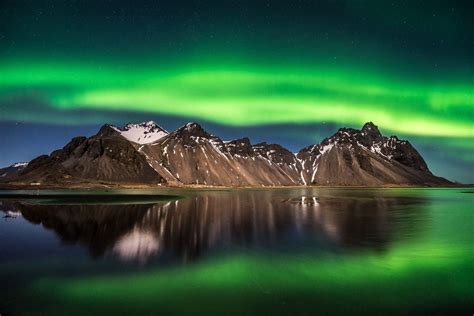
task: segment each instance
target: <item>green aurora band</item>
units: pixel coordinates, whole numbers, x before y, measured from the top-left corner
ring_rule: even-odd
[[[474,84],[470,82],[432,82],[393,76],[355,67],[299,67],[283,66],[267,67],[261,66],[213,64],[165,66],[157,65],[130,66],[107,63],[100,64],[58,61],[38,60],[27,62],[19,60],[0,64],[0,105],[27,93],[33,94],[52,109],[67,115],[68,110],[80,109],[142,112],[193,118],[225,125],[244,126],[271,124],[300,124],[330,122],[356,127],[371,119],[386,130],[407,135],[453,137],[462,138],[471,145],[474,134],[473,122],[474,112]],[[24,112],[19,118],[14,109],[4,107],[3,119],[37,122],[39,118]],[[77,124],[81,123],[81,117],[76,117]],[[57,122],[54,117],[49,123]]]

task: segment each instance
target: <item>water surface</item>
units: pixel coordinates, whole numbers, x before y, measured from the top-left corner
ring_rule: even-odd
[[[31,196],[31,192],[2,192],[0,196],[0,280],[0,314],[144,314],[352,314],[357,313],[392,314],[407,313],[442,314],[449,313],[470,315],[474,309],[474,194],[472,189],[341,189],[300,188],[296,189],[229,190],[81,191],[50,191]]]

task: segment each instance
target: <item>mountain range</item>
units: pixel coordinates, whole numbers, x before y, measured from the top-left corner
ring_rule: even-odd
[[[225,141],[207,132],[197,123],[189,123],[170,133],[150,120],[139,124],[128,124],[122,128],[106,124],[92,137],[77,136],[61,149],[56,150],[48,155],[42,155],[27,163],[19,163],[0,170],[0,181],[5,185],[29,186],[33,185],[66,187],[83,186],[225,186],[232,187],[325,185],[330,186],[384,186],[395,185],[418,186],[435,186],[450,185],[450,181],[432,174],[423,158],[410,143],[395,136],[385,137],[372,122],[366,123],[361,129],[341,128],[335,134],[319,143],[304,148],[297,153],[292,153],[281,145],[264,143],[252,144],[248,138]]]

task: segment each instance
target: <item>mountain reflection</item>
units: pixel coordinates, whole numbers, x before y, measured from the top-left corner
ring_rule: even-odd
[[[333,194],[306,196],[301,191],[292,192],[273,190],[243,190],[234,192],[215,192],[195,193],[183,199],[153,204],[127,205],[37,205],[3,202],[3,212],[20,212],[25,219],[55,232],[65,244],[86,244],[92,257],[116,256],[125,261],[147,262],[152,259],[163,260],[194,260],[215,251],[226,251],[238,248],[282,248],[288,251],[297,251],[299,247],[312,247],[316,250],[343,251],[358,248],[382,251],[394,240],[415,235],[426,213],[422,211],[425,200],[393,198],[373,194],[365,196],[337,196]]]

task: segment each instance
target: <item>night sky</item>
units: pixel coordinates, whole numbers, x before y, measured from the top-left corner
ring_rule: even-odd
[[[409,139],[425,158],[434,173],[463,183],[474,183],[474,1],[345,1],[339,0],[325,1],[82,1],[1,0],[0,8],[0,166],[28,160],[62,146],[73,136],[94,134],[103,123],[123,124],[151,119],[170,131],[189,121],[198,121],[209,131],[226,139],[248,136],[254,142],[262,141],[277,142],[294,151],[321,140],[343,126],[359,128],[367,121],[374,121],[383,133]]]

